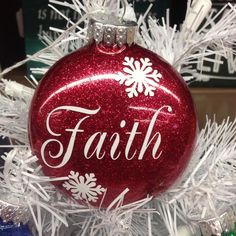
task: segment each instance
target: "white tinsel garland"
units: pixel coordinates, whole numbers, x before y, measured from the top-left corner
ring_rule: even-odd
[[[9,139],[14,139],[16,144],[24,144],[24,145],[28,143],[27,126],[28,112],[30,100],[32,96],[31,90],[26,88],[24,94],[20,91],[17,95],[16,92],[12,92],[12,88],[16,83],[18,87],[23,87],[15,82],[5,81],[7,80],[1,80],[0,85],[1,100],[0,111],[0,132],[1,136],[11,138]]]
[[[176,214],[180,215],[184,218],[186,222],[194,223],[206,220],[212,218],[217,218],[235,204],[236,196],[236,131],[236,119],[231,123],[228,118],[218,125],[215,121],[207,120],[205,127],[201,131],[198,136],[196,147],[193,153],[191,161],[183,176],[179,182],[178,182],[160,197],[160,200],[167,204],[173,209],[176,207]]]

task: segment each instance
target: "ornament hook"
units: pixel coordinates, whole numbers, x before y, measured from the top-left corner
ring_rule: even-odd
[[[120,0],[121,5],[123,10],[121,17],[121,21],[123,21],[125,14],[127,10],[126,1],[124,0]],[[106,1],[106,0],[103,0],[102,5],[104,8]]]

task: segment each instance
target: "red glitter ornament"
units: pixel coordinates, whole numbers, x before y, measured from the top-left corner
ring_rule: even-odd
[[[29,125],[29,136],[33,153],[37,156],[45,174],[52,177],[68,177],[68,180],[53,182],[60,189],[81,202],[88,203],[98,207],[105,192],[105,197],[102,203],[102,207],[107,207],[120,193],[129,188],[124,203],[129,203],[144,198],[148,195],[155,196],[173,184],[183,171],[191,157],[196,135],[196,117],[193,102],[188,88],[178,73],[166,62],[154,53],[135,44],[127,44],[129,36],[127,31],[130,27],[120,29],[117,25],[102,24],[105,29],[101,34],[100,28],[95,26],[93,30],[97,44],[94,40],[84,47],[58,61],[47,73],[40,83],[33,98],[30,112]],[[118,30],[122,34],[119,38]],[[99,39],[102,34],[103,38]]]

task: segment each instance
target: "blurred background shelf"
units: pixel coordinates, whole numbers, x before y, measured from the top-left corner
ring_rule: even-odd
[[[220,88],[191,88],[191,90],[196,106],[198,117],[200,127],[204,126],[206,119],[206,115],[208,115],[210,119],[211,118],[215,118],[219,122],[228,117],[232,120],[236,117],[236,88],[230,89]]]

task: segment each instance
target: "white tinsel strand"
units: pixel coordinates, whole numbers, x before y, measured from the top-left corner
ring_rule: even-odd
[[[147,226],[147,214],[158,214],[154,209],[146,207],[151,198],[148,198],[123,206],[123,201],[126,194],[129,190],[125,189],[110,205],[106,210],[100,209],[95,209],[89,206],[81,206],[76,202],[60,193],[51,183],[52,181],[67,180],[69,177],[54,178],[50,178],[43,175],[40,167],[37,162],[37,157],[31,155],[30,149],[24,148],[15,148],[1,157],[5,162],[3,174],[0,174],[0,179],[1,193],[6,193],[18,200],[28,208],[32,214],[32,218],[37,235],[46,236],[63,235],[60,233],[70,230],[65,228],[69,226],[80,235],[115,235],[119,234],[126,235],[138,235],[145,236],[148,229]]]
[[[67,221],[65,219],[65,213],[61,212],[56,208],[55,209],[50,201],[52,194],[55,193],[55,188],[48,183],[51,181],[48,177],[41,176],[41,172],[36,162],[37,160],[36,156],[31,156],[31,152],[26,148],[15,148],[1,157],[5,160],[3,173],[0,175],[1,193],[1,197],[3,193],[8,195],[20,202],[21,206],[23,204],[31,211],[34,224],[37,230],[39,235],[44,235],[42,232],[43,227],[42,226],[43,219],[48,216],[50,218],[53,216],[58,218],[62,222],[67,225]],[[36,212],[34,211],[36,208]]]
[[[139,42],[145,47],[155,52],[164,58],[182,74],[191,74],[184,79],[187,81],[196,77],[199,78],[198,73],[202,74],[193,69],[192,66],[202,60],[221,64],[223,63],[219,58],[223,57],[227,59],[229,64],[234,64],[233,57],[236,53],[234,48],[236,35],[236,14],[235,7],[230,4],[226,4],[217,15],[213,15],[214,9],[206,17],[205,23],[197,30],[186,27],[188,25],[188,12],[191,12],[194,7],[189,4],[185,21],[180,31],[176,30],[176,25],[172,28],[169,24],[169,12],[167,11],[166,19],[162,18],[161,24],[155,19],[151,17],[148,18],[148,23],[143,22],[140,29],[140,38]],[[195,21],[199,21],[199,16],[203,13],[199,10],[197,15]],[[222,13],[227,10],[227,15]],[[201,0],[197,2],[202,2]],[[199,25],[200,21],[197,25]]]
[[[147,224],[147,213],[155,214],[153,209],[146,209],[141,207],[146,204],[151,200],[148,198],[141,201],[139,201],[123,207],[120,203],[115,209],[103,210],[94,210],[85,216],[83,221],[80,213],[77,216],[79,220],[76,220],[77,226],[82,224],[83,225],[77,228],[77,234],[80,235],[124,235],[146,235],[147,229],[148,231]],[[119,198],[124,196],[120,195]],[[77,211],[75,208],[75,212]]]
[[[236,203],[236,119],[230,123],[229,118],[218,124],[214,121],[208,120],[204,129],[200,133],[197,142],[196,148],[193,154],[192,160],[183,177],[177,184],[170,189],[162,196],[162,200],[169,202],[170,205],[177,206],[178,214],[183,216],[187,222],[195,222],[211,218],[218,217],[233,205]]]
[[[23,89],[24,86],[19,84],[15,82],[9,81],[2,79],[0,82],[0,130],[1,136],[6,137],[12,139],[19,144],[28,144],[27,125],[27,117],[30,102],[34,91],[29,88]]]
[[[162,219],[164,224],[166,227],[168,234],[172,236],[180,236],[178,230],[178,226],[183,224],[187,222],[181,221],[181,217],[179,217],[177,210],[177,205],[174,205],[172,206],[165,202],[157,201],[156,202],[156,209],[159,211],[161,219]]]

